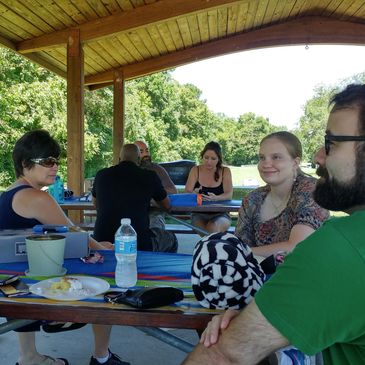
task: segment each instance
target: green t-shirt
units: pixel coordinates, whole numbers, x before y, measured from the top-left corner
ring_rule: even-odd
[[[356,365],[365,364],[365,211],[359,211],[347,217],[331,219],[305,240],[297,245],[293,253],[286,257],[285,262],[255,296],[255,300],[261,312],[273,326],[295,346],[303,352],[310,355],[323,351],[324,363],[339,365]]]

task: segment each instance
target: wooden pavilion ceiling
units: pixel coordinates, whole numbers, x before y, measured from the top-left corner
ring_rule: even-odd
[[[114,70],[121,70],[125,79],[129,79],[176,66],[219,55],[250,49],[278,45],[323,43],[321,44],[365,44],[365,2],[361,0],[243,0],[239,1],[225,0],[0,0],[0,44],[10,48],[61,76],[66,77],[67,61],[67,53],[66,46],[69,35],[79,30],[84,52],[84,66],[85,84],[92,88],[112,83]]]

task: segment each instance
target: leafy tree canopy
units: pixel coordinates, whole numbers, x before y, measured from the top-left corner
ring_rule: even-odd
[[[138,139],[144,140],[149,144],[153,160],[157,162],[181,159],[191,159],[199,162],[200,152],[206,143],[213,140],[221,143],[225,164],[238,165],[257,163],[257,153],[261,139],[269,133],[286,128],[273,126],[267,118],[250,113],[243,114],[237,120],[220,113],[213,113],[202,98],[201,90],[191,84],[182,85],[173,79],[170,72],[166,71],[130,81],[126,83],[125,130],[125,142],[133,142]],[[64,157],[67,145],[66,117],[66,85],[64,80],[7,50],[0,47],[0,153],[2,164],[0,175],[0,185],[6,186],[15,178],[12,166],[11,153],[15,142],[24,132],[38,128],[49,130],[62,146]],[[109,87],[91,92],[85,91],[85,177],[91,177],[100,169],[112,163],[113,89]],[[328,100],[336,87],[317,86],[314,97],[306,102],[299,129],[295,132],[303,141],[305,159],[310,159],[313,154],[323,143],[323,135],[328,113]],[[364,82],[364,73],[343,82]],[[62,177],[67,180],[65,163],[60,170]]]

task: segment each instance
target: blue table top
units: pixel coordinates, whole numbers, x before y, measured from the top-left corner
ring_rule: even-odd
[[[171,280],[175,281],[184,280],[190,280],[190,274],[192,259],[192,255],[155,252],[150,252],[138,251],[137,258],[138,278],[144,280]],[[104,257],[104,263],[89,264],[83,263],[79,258],[71,259],[66,259],[63,266],[67,269],[67,274],[80,274],[107,277],[108,278],[114,278],[114,274],[116,262],[114,254],[114,251],[99,251]],[[28,269],[28,262],[17,262],[15,263],[2,263],[0,266],[0,274],[17,274],[23,277],[24,271]]]

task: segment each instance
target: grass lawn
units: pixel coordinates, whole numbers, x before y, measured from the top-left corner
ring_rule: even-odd
[[[241,186],[245,183],[243,183],[244,179],[253,179],[257,181],[261,187],[264,183],[260,177],[260,176],[257,169],[257,165],[246,165],[244,166],[228,166],[231,170],[232,174],[233,185],[236,186]]]
[[[244,179],[252,179],[257,180],[260,186],[266,185],[265,184],[259,174],[257,167],[257,165],[247,165],[243,166],[228,166],[231,170],[232,174],[233,186],[242,186],[243,184]],[[315,169],[311,168],[302,168],[302,170],[306,173],[310,175],[315,176]]]

